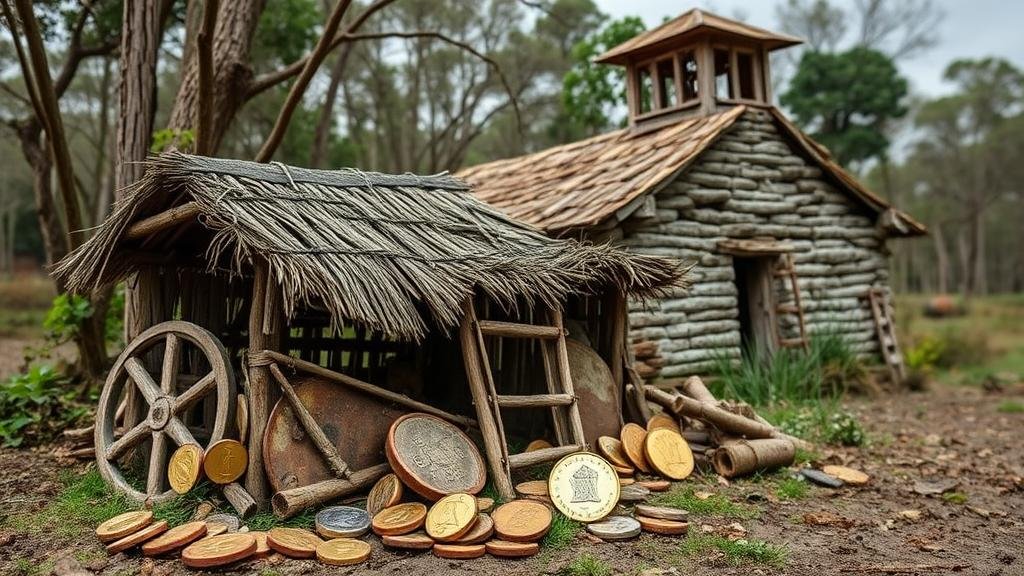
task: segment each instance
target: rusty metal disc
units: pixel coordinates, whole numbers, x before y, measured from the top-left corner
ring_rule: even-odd
[[[437,501],[447,495],[459,493],[476,494],[483,488],[486,480],[486,471],[478,449],[464,433],[453,425],[435,416],[419,413],[404,415],[393,422],[387,435],[386,448],[387,459],[394,473],[411,489],[428,500]]]
[[[594,445],[600,436],[608,436],[617,437],[622,424],[622,414],[620,401],[621,383],[616,383],[609,367],[596,351],[582,343],[569,339],[566,342],[569,366],[580,414],[586,415],[582,422],[585,439],[588,445]]]
[[[405,414],[405,410],[353,389],[314,377],[296,377],[291,381],[298,397],[335,447],[340,457],[355,471],[386,462],[382,448],[392,421]],[[265,471],[269,482],[275,491],[304,486],[335,477],[294,414],[288,401],[282,397],[272,410],[265,432],[263,450]]]

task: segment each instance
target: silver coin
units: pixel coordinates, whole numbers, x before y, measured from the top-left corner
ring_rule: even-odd
[[[637,504],[634,509],[636,514],[641,516],[676,521],[688,521],[688,511],[682,510],[675,508],[654,506],[643,504]]]
[[[620,502],[638,502],[646,500],[650,494],[650,490],[642,486],[634,484],[623,486],[620,491]]]
[[[224,524],[227,528],[227,532],[230,533],[237,532],[241,525],[240,519],[235,515],[224,513],[209,514],[205,519],[206,524]]]
[[[346,537],[353,538],[361,536],[369,530],[371,521],[370,516],[365,510],[349,506],[333,506],[324,509],[317,513],[315,517],[316,531],[322,536],[329,538],[335,538]]]
[[[587,524],[587,530],[592,534],[604,540],[623,540],[633,538],[639,535],[641,530],[640,523],[633,518],[625,516],[609,516],[602,520],[594,523]]]

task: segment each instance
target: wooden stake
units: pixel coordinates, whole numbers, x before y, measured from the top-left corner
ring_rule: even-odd
[[[276,364],[271,364],[269,368],[271,374],[280,386],[284,396],[290,404],[296,417],[313,443],[327,462],[328,466],[338,478],[348,478],[351,474],[351,469],[338,453],[336,448],[327,437],[323,430],[310,414],[308,410],[301,402],[294,389]]]
[[[390,465],[384,463],[354,472],[348,479],[329,479],[306,486],[281,491],[273,495],[273,510],[275,515],[280,518],[288,518],[308,508],[330,502],[347,495],[366,488],[390,471]]]
[[[240,517],[244,519],[256,511],[257,505],[252,496],[239,483],[230,483],[222,487],[223,495],[233,507]]]

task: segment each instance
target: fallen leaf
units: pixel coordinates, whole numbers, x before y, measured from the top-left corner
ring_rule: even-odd
[[[853,527],[856,523],[854,520],[840,516],[834,513],[825,511],[826,512],[814,512],[803,514],[803,522],[808,525],[823,526],[831,526],[846,529]]]
[[[701,491],[694,492],[694,496],[700,500],[706,500],[715,495],[711,492]]]
[[[919,520],[922,514],[920,510],[912,509],[908,509],[899,512],[899,516],[902,518],[913,521]]]

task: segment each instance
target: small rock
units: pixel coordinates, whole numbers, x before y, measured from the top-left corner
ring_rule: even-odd
[[[908,520],[913,521],[919,520],[922,514],[920,510],[912,509],[907,509],[899,512],[899,516],[904,519]]]
[[[149,558],[145,558],[142,563],[139,569],[139,573],[143,576],[152,576],[155,567],[155,563],[153,559]]]
[[[69,555],[65,555],[56,560],[53,570],[55,576],[91,576],[73,556]]]
[[[989,510],[974,506],[969,505],[965,507],[970,511],[982,517],[987,518],[991,516],[991,512]]]
[[[12,543],[15,539],[15,534],[11,532],[0,532],[0,547],[6,546]]]
[[[920,479],[916,480],[913,487],[914,492],[921,495],[939,495],[955,489],[958,485],[960,481],[946,478],[942,479],[926,480]]]
[[[839,479],[822,471],[809,468],[805,468],[800,471],[800,475],[812,482],[819,485],[831,488],[840,488],[845,484]]]
[[[694,496],[700,500],[706,500],[714,496],[714,493],[705,491],[694,491]]]
[[[639,572],[638,576],[679,576],[680,574],[677,568],[671,567],[673,568],[662,569],[664,568],[650,568]]]
[[[90,571],[95,572],[100,572],[106,568],[109,564],[109,560],[105,556],[96,558],[89,562],[86,566]]]
[[[823,511],[825,512],[812,512],[804,514],[802,517],[804,524],[816,526],[830,526],[848,529],[852,527],[856,524],[853,520],[843,517],[831,512]]]

